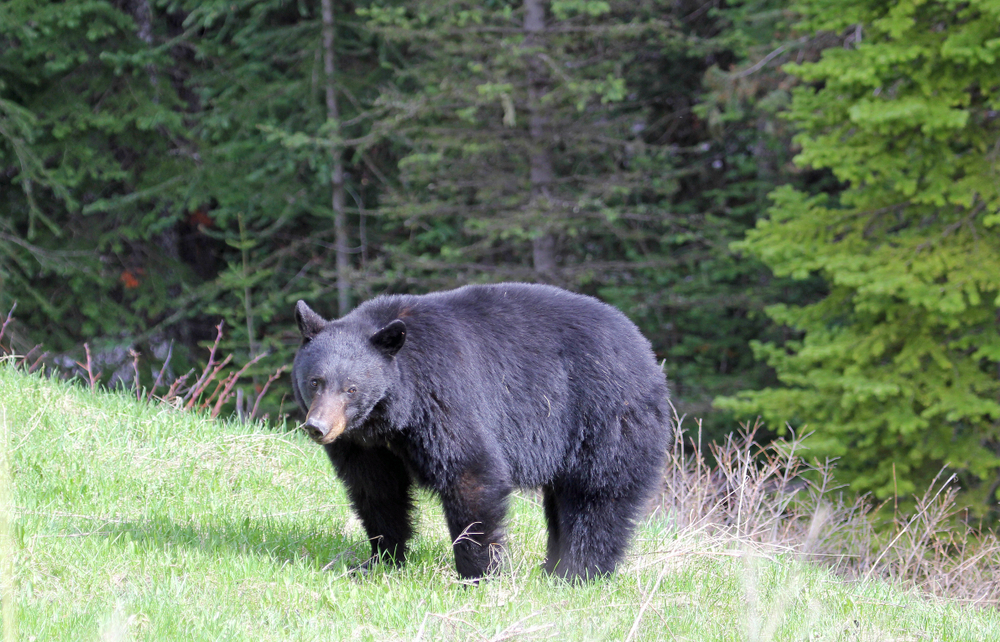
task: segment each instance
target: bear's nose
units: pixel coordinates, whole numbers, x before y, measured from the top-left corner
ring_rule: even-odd
[[[346,426],[346,417],[345,412],[347,399],[345,394],[323,394],[316,397],[311,404],[303,428],[312,439],[322,445],[333,441],[343,432]]]
[[[325,436],[325,432],[322,426],[312,418],[307,418],[307,420],[303,426],[304,429],[313,440],[319,441]]]

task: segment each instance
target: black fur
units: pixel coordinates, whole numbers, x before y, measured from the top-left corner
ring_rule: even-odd
[[[503,542],[503,524],[509,493],[516,487],[542,487],[549,533],[546,570],[568,578],[589,578],[612,571],[621,558],[649,497],[658,489],[671,428],[667,384],[647,342],[632,323],[617,310],[594,299],[549,286],[512,283],[476,286],[421,296],[397,295],[374,298],[339,320],[325,322],[301,301],[295,311],[304,342],[294,361],[293,386],[297,402],[306,412],[321,395],[334,395],[346,417],[346,430],[325,447],[372,542],[373,557],[402,563],[411,534],[412,484],[424,486],[440,495],[454,546],[457,570],[463,578],[478,578],[496,569],[496,550]]]

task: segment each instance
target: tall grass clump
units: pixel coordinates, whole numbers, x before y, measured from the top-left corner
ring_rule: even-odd
[[[878,578],[947,598],[982,606],[1000,606],[1000,542],[993,531],[972,528],[957,501],[959,490],[953,476],[939,476],[924,494],[913,499],[910,512],[888,511],[886,504],[877,505],[867,498],[844,492],[834,481],[834,462],[808,459],[807,440],[793,432],[790,437],[761,445],[755,439],[760,424],[749,425],[704,449],[698,437],[682,430],[677,431],[667,467],[665,490],[656,507],[683,532],[701,534],[708,540],[755,545],[774,552],[786,552],[829,567],[849,580]]]

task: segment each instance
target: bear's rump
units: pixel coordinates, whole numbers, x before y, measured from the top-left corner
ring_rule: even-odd
[[[635,399],[628,401],[595,398],[570,398],[560,401],[558,413],[525,423],[507,422],[491,431],[508,470],[513,485],[524,488],[540,487],[561,479],[580,478],[587,480],[587,487],[598,488],[629,476],[629,467],[636,464],[642,466],[649,457],[659,458],[668,433],[666,419],[650,404]]]

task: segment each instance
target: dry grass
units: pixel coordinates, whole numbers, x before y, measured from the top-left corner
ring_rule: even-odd
[[[807,436],[795,435],[762,446],[754,442],[759,426],[744,426],[741,431],[729,435],[723,443],[701,448],[700,423],[696,435],[679,429],[671,451],[664,492],[657,507],[683,531],[707,534],[709,540],[732,539],[779,553],[789,553],[830,566],[842,576],[853,580],[879,578],[943,597],[981,606],[1000,606],[1000,542],[992,531],[974,529],[961,518],[964,512],[956,502],[959,490],[953,476],[942,480],[940,475],[924,495],[916,498],[912,513],[895,513],[888,519],[870,499],[842,491],[833,478],[834,462],[808,459]]]

